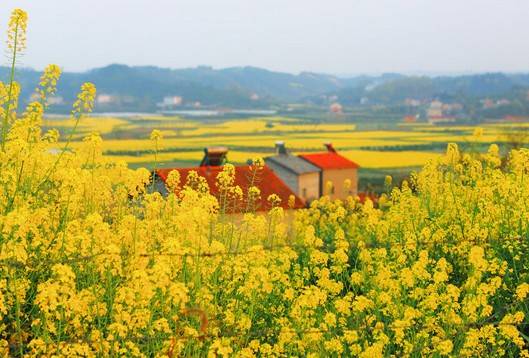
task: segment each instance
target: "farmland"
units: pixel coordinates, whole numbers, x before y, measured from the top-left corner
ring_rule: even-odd
[[[154,147],[149,135],[152,130],[159,129],[163,137],[156,158],[158,167],[194,166],[202,159],[204,147],[221,145],[230,148],[228,159],[233,163],[246,163],[248,159],[272,154],[276,140],[282,140],[293,153],[304,153],[323,150],[323,142],[332,142],[341,153],[361,165],[360,180],[361,189],[380,186],[384,176],[390,174],[401,180],[412,170],[422,166],[445,151],[447,142],[458,143],[462,149],[482,150],[492,143],[503,143],[506,130],[525,126],[525,124],[488,124],[481,127],[483,132],[477,137],[473,126],[436,126],[425,124],[407,125],[392,125],[390,130],[364,130],[353,123],[333,122],[315,122],[289,117],[258,117],[243,119],[229,119],[201,120],[159,115],[139,115],[119,118],[107,117],[93,117],[85,119],[80,123],[72,145],[73,149],[82,146],[82,138],[92,132],[99,132],[103,138],[103,152],[111,159],[128,163],[132,167],[152,167],[154,160]],[[64,139],[75,123],[71,120],[51,117],[44,121],[45,128],[60,128]]]

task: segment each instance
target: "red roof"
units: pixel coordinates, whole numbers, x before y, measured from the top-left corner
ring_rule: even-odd
[[[365,203],[367,199],[370,199],[373,203],[377,203],[378,201],[378,197],[374,193],[360,192],[357,195],[361,203]]]
[[[268,166],[264,166],[258,175],[258,179],[253,184],[261,190],[260,200],[255,205],[257,211],[268,210],[272,207],[267,199],[272,194],[278,195],[281,199],[280,206],[285,209],[289,209],[288,202],[291,195],[295,197],[294,209],[305,208],[304,204],[291,190]],[[169,173],[173,170],[179,171],[181,183],[186,183],[189,172],[195,171],[207,181],[211,194],[217,197],[219,193],[216,181],[217,175],[223,170],[223,166],[202,166],[202,167],[157,169],[157,176],[165,182]],[[245,165],[243,166],[235,166],[235,178],[234,185],[238,185],[243,191],[246,200],[248,189],[250,185],[250,180],[252,173],[251,166]],[[231,210],[235,212],[243,212],[246,208],[246,202],[242,202],[238,209]]]
[[[358,169],[360,166],[356,163],[346,158],[335,152],[323,152],[319,153],[300,155],[301,159],[302,158],[321,169]]]

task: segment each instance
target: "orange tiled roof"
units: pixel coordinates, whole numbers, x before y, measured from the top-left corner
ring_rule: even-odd
[[[288,210],[288,201],[290,196],[294,194],[295,200],[294,208],[298,209],[306,206],[268,166],[264,166],[257,181],[253,184],[261,190],[261,198],[256,204],[256,210],[260,211],[271,209],[267,199],[269,195],[274,194],[278,195],[281,199],[280,206]],[[216,182],[217,175],[222,171],[223,166],[200,166],[202,167],[180,168],[157,169],[157,174],[160,179],[165,182],[170,171],[175,170],[179,171],[181,182],[185,184],[189,172],[196,171],[198,175],[205,178],[209,186],[211,194],[218,197],[219,191]],[[249,165],[235,166],[235,185],[240,186],[246,196],[246,194],[249,187],[252,170]],[[243,212],[246,206],[244,201],[239,209],[233,212]]]
[[[358,164],[346,158],[335,152],[325,152],[321,153],[317,153],[300,155],[300,157],[306,160],[312,164],[322,169],[356,169],[360,167]]]

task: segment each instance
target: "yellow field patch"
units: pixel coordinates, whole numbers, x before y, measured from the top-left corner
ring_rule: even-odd
[[[432,152],[412,151],[400,151],[396,152],[378,151],[353,150],[349,151],[345,151],[340,153],[352,161],[354,161],[364,168],[385,168],[408,167],[422,166],[423,165],[430,160],[440,156],[441,154]]]
[[[111,133],[113,131],[117,129],[117,127],[126,125],[129,123],[127,120],[109,117],[92,117],[88,118],[82,118],[79,122],[77,129],[77,131],[86,132],[97,132],[103,134]],[[70,118],[68,119],[43,119],[43,125],[49,128],[60,127],[70,128],[74,128],[76,121]]]
[[[426,136],[420,139],[423,142],[449,143],[451,142],[468,143],[473,143],[471,142],[480,143],[490,143],[502,141],[501,136],[492,134],[490,135],[483,135],[479,137],[476,137],[470,134],[471,135],[452,135],[430,136]]]
[[[183,131],[182,135],[189,136],[215,135],[230,134],[251,134],[273,132],[323,132],[338,131],[342,132],[355,130],[355,125],[351,124],[293,124],[275,123],[262,118],[261,120],[235,120],[213,125],[202,125],[195,129]]]
[[[386,147],[412,146],[454,142],[463,143],[477,143],[504,142],[506,131],[524,123],[504,124],[487,124],[482,126],[483,134],[478,137],[474,136],[475,126],[435,126],[427,124],[401,125],[399,130],[377,130],[355,131],[355,124],[333,123],[307,123],[297,119],[278,116],[268,117],[257,117],[247,120],[232,119],[218,122],[185,119],[175,116],[150,115],[123,119],[103,117],[82,119],[79,125],[79,133],[75,138],[81,137],[94,130],[107,135],[117,130],[124,139],[104,139],[103,144],[103,151],[113,157],[132,163],[143,163],[151,161],[154,144],[148,137],[153,128],[161,130],[163,138],[159,144],[159,160],[168,162],[181,161],[200,161],[203,154],[202,148],[210,146],[227,146],[229,150],[229,159],[234,162],[242,163],[255,156],[265,156],[273,154],[276,141],[282,140],[290,150],[299,152],[324,150],[323,143],[332,142],[337,149],[365,168],[382,168],[419,166],[439,154],[422,151],[390,151],[378,150]],[[46,126],[72,127],[75,122],[71,119],[45,120]],[[81,142],[72,142],[71,149],[79,148]],[[376,150],[365,150],[371,148]]]

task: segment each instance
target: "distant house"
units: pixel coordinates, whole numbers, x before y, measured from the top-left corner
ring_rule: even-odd
[[[404,123],[413,123],[417,122],[417,115],[408,115],[404,117],[403,120]]]
[[[331,113],[340,114],[344,113],[343,112],[343,107],[340,103],[336,102],[335,102],[330,105],[329,109]]]
[[[331,143],[326,143],[327,152],[304,154],[299,157],[320,169],[319,191],[320,195],[328,195],[333,199],[344,199],[351,195],[355,197],[358,193],[358,173],[359,165],[337,153],[337,152]],[[347,188],[345,184],[346,180],[350,184]]]
[[[421,101],[417,99],[410,98],[406,98],[404,104],[405,102],[405,105],[413,107],[419,107],[421,105]]]
[[[284,183],[306,203],[308,203],[320,197],[320,177],[321,169],[305,160],[297,156],[290,154],[287,150],[284,142],[278,141],[276,144],[276,155],[265,158],[265,162]]]
[[[47,104],[52,105],[61,105],[65,104],[64,98],[62,96],[54,95],[49,95],[47,98]],[[30,103],[31,102],[40,102],[41,98],[39,94],[37,93],[33,93],[29,98]]]
[[[182,105],[183,101],[183,98],[180,96],[165,96],[162,101],[163,102],[159,103],[159,106],[163,108],[167,108],[176,107]]]
[[[492,99],[488,98],[480,100],[480,101],[482,104],[482,108],[485,109],[491,109],[495,107],[495,103]]]
[[[463,110],[464,106],[460,103],[456,103],[444,103],[442,107],[443,113],[448,112],[455,112]]]
[[[204,157],[198,167],[178,168],[168,168],[156,170],[156,176],[158,181],[156,185],[158,191],[166,195],[167,191],[165,184],[169,174],[172,170],[177,170],[180,175],[180,179],[182,184],[186,183],[188,175],[192,171],[196,172],[207,181],[211,194],[219,198],[219,189],[217,186],[217,176],[223,169],[227,157],[228,149],[224,147],[215,147],[211,148],[206,148]],[[265,165],[260,172],[253,185],[260,189],[260,198],[253,204],[253,208],[257,211],[269,210],[271,206],[267,199],[270,195],[274,194],[278,195],[281,200],[279,206],[285,209],[289,209],[289,198],[293,195],[295,199],[293,209],[297,209],[305,207],[304,203],[269,167]],[[233,213],[241,213],[247,211],[247,195],[249,187],[252,185],[251,180],[253,170],[250,165],[240,165],[235,167],[235,178],[234,185],[238,185],[243,191],[245,197],[241,203],[235,207],[228,208],[228,212]]]
[[[443,116],[443,103],[437,100],[435,100],[431,102],[427,111],[427,117],[430,119],[438,118],[442,118]]]
[[[61,96],[50,96],[47,101],[49,105],[61,105],[65,104],[64,98]]]
[[[117,103],[119,100],[118,96],[109,94],[107,94],[101,93],[103,94],[98,94],[96,97],[96,103],[100,105],[105,105]]]

